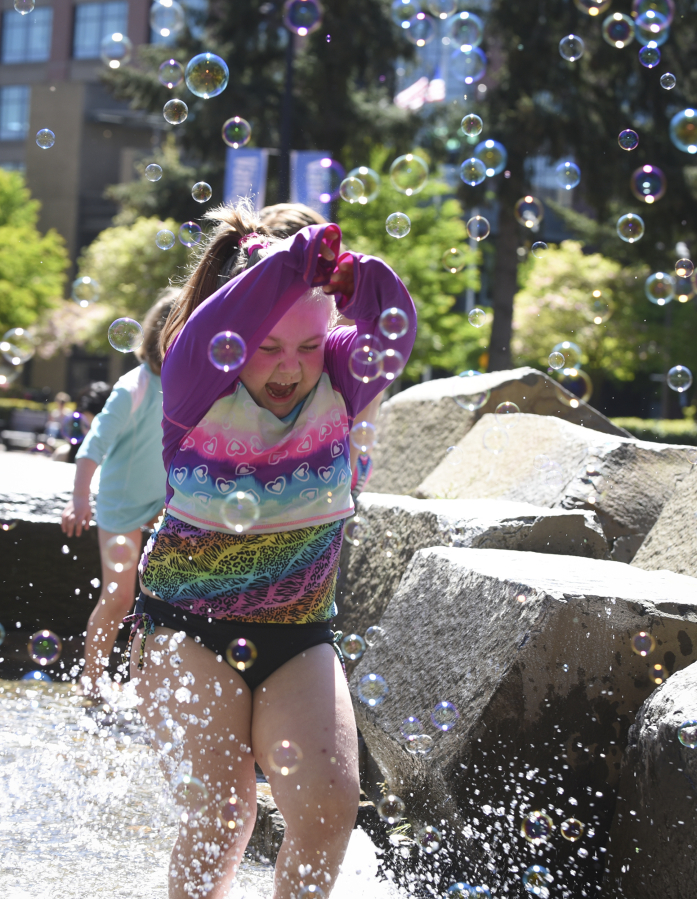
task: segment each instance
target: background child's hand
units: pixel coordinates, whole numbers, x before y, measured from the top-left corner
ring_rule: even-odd
[[[74,497],[67,503],[62,515],[61,527],[66,536],[71,537],[74,535],[79,537],[83,530],[88,531],[92,514],[89,497],[79,495]]]

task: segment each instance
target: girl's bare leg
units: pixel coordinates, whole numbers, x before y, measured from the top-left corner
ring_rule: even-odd
[[[142,701],[139,710],[145,721],[165,738],[173,734],[165,722],[170,721],[183,730],[174,736],[174,744],[163,766],[171,782],[176,783],[178,771],[185,771],[205,784],[209,794],[208,808],[181,825],[170,863],[169,899],[224,899],[234,879],[256,821],[256,779],[251,744],[252,697],[244,681],[226,662],[218,662],[215,654],[187,636],[179,643],[173,640],[175,632],[166,628],[157,628],[155,634],[147,638],[143,670],[137,668],[141,636],[139,631],[133,644],[131,678]],[[244,814],[233,831],[224,827],[217,816],[220,805],[234,793],[241,802]],[[186,691],[177,699],[174,693],[185,685]]]
[[[270,676],[254,692],[252,726],[252,744],[255,757],[267,776],[276,802],[286,822],[285,837],[277,860],[273,899],[297,899],[303,886],[314,884],[329,895],[339,871],[356,817],[360,794],[356,726],[347,684],[337,657],[331,645],[316,646],[293,658]],[[287,775],[277,769],[293,758],[293,743],[299,750],[297,770],[289,763]],[[289,741],[289,747],[274,748],[283,741]]]

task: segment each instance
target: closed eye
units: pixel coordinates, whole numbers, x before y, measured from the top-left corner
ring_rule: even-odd
[[[306,352],[312,352],[318,349],[320,345],[318,342],[317,344],[309,345],[304,345],[300,347],[300,349]]]

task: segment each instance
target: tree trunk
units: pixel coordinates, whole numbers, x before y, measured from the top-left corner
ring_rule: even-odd
[[[517,287],[517,263],[518,229],[511,204],[504,201],[501,204],[496,254],[496,262],[492,290],[492,304],[494,316],[489,349],[488,371],[504,370],[511,367],[511,346],[513,302]]]

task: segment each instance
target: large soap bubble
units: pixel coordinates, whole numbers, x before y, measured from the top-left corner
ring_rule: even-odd
[[[466,85],[470,85],[481,81],[486,72],[487,57],[480,47],[471,47],[467,45],[463,45],[451,54],[449,72],[454,78]]]
[[[391,6],[391,16],[394,23],[399,27],[405,29],[409,27],[409,21],[421,11],[421,6],[419,0],[394,0]]]
[[[693,381],[693,377],[690,369],[682,365],[676,365],[669,370],[666,379],[669,388],[679,393],[687,391],[691,386]]]
[[[574,162],[566,160],[559,163],[555,169],[555,174],[556,180],[559,186],[566,190],[570,190],[574,188],[580,183],[581,175],[580,168]]]
[[[609,44],[619,49],[623,48],[633,41],[635,36],[635,28],[634,23],[630,17],[621,13],[617,12],[608,16],[604,21],[602,27],[602,34],[605,41]]]
[[[230,530],[237,534],[243,533],[250,529],[260,517],[261,512],[259,499],[249,491],[236,491],[226,497],[222,505],[221,512],[224,523]]]
[[[503,144],[495,140],[489,139],[480,143],[475,147],[474,156],[484,163],[487,178],[492,177],[504,170],[507,162],[507,152]]]
[[[209,361],[218,369],[225,372],[240,368],[246,360],[247,350],[246,344],[243,338],[235,332],[229,331],[222,331],[215,335],[209,343],[208,354]]]
[[[107,36],[101,41],[100,48],[100,54],[102,59],[107,66],[112,69],[117,69],[129,62],[132,56],[133,46],[129,38],[124,33],[116,32]]]
[[[656,305],[663,306],[672,301],[674,297],[675,282],[674,277],[670,274],[662,272],[652,273],[647,279],[644,286],[645,294],[649,301]]]
[[[652,204],[663,197],[666,191],[667,183],[664,173],[658,167],[648,164],[636,170],[632,175],[630,181],[630,189],[636,198],[643,201],[648,204]]]
[[[409,20],[408,25],[410,27],[404,29],[404,35],[411,43],[418,47],[423,47],[430,43],[434,39],[436,32],[436,27],[433,18],[420,11],[416,16]]]
[[[181,32],[185,24],[185,13],[183,8],[177,0],[155,0],[150,10],[149,19],[152,30],[163,39],[173,37]]]
[[[514,209],[514,215],[519,224],[531,229],[537,226],[542,220],[544,216],[544,208],[542,203],[537,199],[529,195],[517,200]]]
[[[386,220],[386,231],[391,236],[400,239],[405,237],[409,234],[411,227],[411,222],[409,218],[405,213],[400,212],[396,212],[389,215]]]
[[[319,0],[286,0],[283,9],[285,26],[292,32],[303,37],[315,31],[322,25],[323,8]]]
[[[427,163],[420,157],[410,153],[396,158],[390,166],[390,178],[394,187],[400,192],[410,196],[421,191],[427,182],[429,171]]]
[[[637,133],[631,129],[625,129],[618,135],[618,143],[621,148],[627,151],[633,151],[639,144],[639,138]]]
[[[626,242],[633,243],[641,239],[644,235],[645,231],[645,227],[643,219],[639,216],[631,212],[620,217],[617,223],[617,232],[619,237]]]
[[[205,99],[209,99],[219,95],[227,86],[229,78],[229,68],[223,59],[215,54],[207,52],[197,55],[188,62],[185,72],[186,85],[195,96]]]
[[[182,124],[188,116],[188,107],[186,103],[179,99],[171,99],[163,106],[163,116],[169,124]]]
[[[577,60],[583,55],[585,48],[584,41],[578,35],[570,34],[562,38],[559,43],[559,52],[563,59],[573,62]]]
[[[158,72],[158,79],[162,85],[171,89],[175,87],[181,83],[184,77],[184,67],[176,60],[172,58],[161,63]]]
[[[62,649],[62,641],[56,634],[47,629],[43,629],[34,634],[29,640],[28,645],[28,652],[33,661],[37,662],[43,666],[49,665],[55,663],[60,656]]]
[[[482,160],[475,157],[471,157],[463,161],[460,167],[460,177],[463,182],[471,186],[476,186],[482,183],[486,179],[487,173],[486,165]]]
[[[484,29],[484,24],[481,18],[473,12],[468,11],[464,11],[459,13],[452,22],[450,26],[450,36],[452,41],[456,43],[461,47],[478,47],[482,40]]]
[[[531,811],[523,820],[521,826],[521,835],[529,842],[536,846],[544,843],[548,841],[554,829],[554,824],[552,819],[549,815],[542,811]]]
[[[50,149],[55,143],[55,133],[49,129],[43,128],[38,131],[36,135],[36,144],[42,149]]]
[[[111,346],[118,351],[124,353],[132,352],[137,349],[142,345],[144,337],[144,333],[140,324],[136,321],[127,317],[116,319],[109,327],[108,332],[108,339]]]
[[[647,45],[642,47],[639,51],[638,55],[639,61],[644,68],[653,69],[661,62],[661,52],[654,41],[652,41]]]
[[[372,708],[381,704],[387,696],[389,689],[387,684],[382,676],[373,672],[362,677],[359,682],[357,687],[357,691],[360,701]]]
[[[375,199],[379,193],[381,181],[379,174],[369,167],[364,166],[360,166],[349,171],[347,177],[355,177],[362,181],[364,188],[364,196],[359,199],[359,203],[364,204]]]
[[[250,141],[252,131],[251,126],[247,120],[237,115],[226,120],[222,127],[222,136],[225,143],[234,149],[244,146]]]
[[[677,113],[673,116],[670,122],[670,137],[673,144],[681,151],[691,154],[697,153],[697,111],[691,108],[688,108]]]
[[[29,361],[34,355],[36,347],[36,341],[31,332],[23,328],[19,327],[10,329],[4,334],[0,343],[0,351],[6,360],[13,366],[21,365]]]

